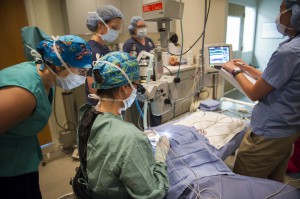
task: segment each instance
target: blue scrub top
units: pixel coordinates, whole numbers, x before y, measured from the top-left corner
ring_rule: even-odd
[[[262,78],[271,85],[274,89],[255,106],[253,110],[250,127],[255,134],[263,136],[267,138],[274,138],[287,137],[300,130],[300,35],[298,34],[297,36],[282,43],[279,46],[270,59],[267,67],[263,73]]]
[[[142,51],[145,50],[143,51],[149,52],[155,48],[155,45],[151,39],[147,37],[145,37],[145,45],[143,45],[138,41],[132,37],[130,38],[125,42],[123,47],[123,51],[126,52],[130,53],[131,49],[132,42],[133,43],[135,43],[136,47],[137,54],[138,54]]]
[[[97,53],[101,55],[99,56],[103,56],[109,53],[110,51],[110,49],[105,45],[103,45],[93,40],[89,40],[88,43],[90,45],[92,52],[92,61],[96,61],[96,55]],[[89,93],[90,94],[87,82],[86,82],[85,86],[86,102],[94,107],[97,103],[98,102],[92,99],[88,98]],[[88,76],[92,77],[92,72],[93,68],[90,68],[87,73],[87,77]]]

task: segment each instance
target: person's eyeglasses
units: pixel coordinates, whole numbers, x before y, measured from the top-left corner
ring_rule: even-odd
[[[136,28],[147,28],[147,25],[138,25],[140,26],[136,26]]]

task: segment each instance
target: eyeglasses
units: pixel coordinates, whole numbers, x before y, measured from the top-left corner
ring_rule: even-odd
[[[68,75],[69,75],[69,71],[70,71],[75,74],[83,76],[86,76],[88,69],[83,68],[79,68],[71,67],[67,71],[65,67],[56,67],[56,71],[58,75],[64,77]]]
[[[147,28],[147,25],[138,25],[140,26],[136,26],[136,28]]]

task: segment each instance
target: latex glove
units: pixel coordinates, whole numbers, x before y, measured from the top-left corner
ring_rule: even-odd
[[[168,138],[165,136],[161,136],[159,139],[159,140],[156,144],[155,158],[156,162],[166,162],[166,157],[168,153],[170,148],[170,144]]]

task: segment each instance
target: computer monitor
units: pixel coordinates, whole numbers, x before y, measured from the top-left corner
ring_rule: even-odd
[[[230,44],[209,44],[204,46],[204,57],[203,55],[204,61],[204,66],[205,72],[218,72],[218,68],[223,64],[232,59],[232,45]]]

